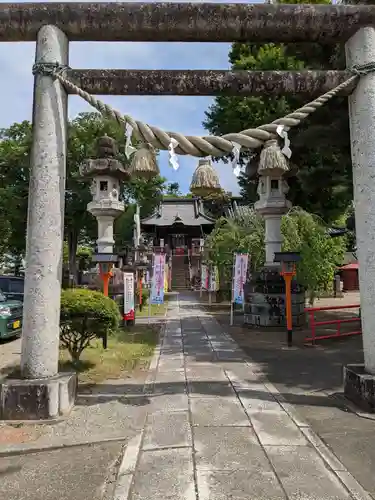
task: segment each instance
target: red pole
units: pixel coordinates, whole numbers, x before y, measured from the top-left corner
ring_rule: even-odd
[[[101,265],[99,268],[100,276],[103,282],[103,294],[108,297],[109,293],[109,281],[112,276],[112,271],[111,266],[107,272],[103,272]],[[107,267],[104,269],[108,269]]]
[[[103,286],[103,293],[107,298],[109,294],[109,280],[111,276],[111,273],[104,273],[102,274]]]
[[[289,347],[292,346],[292,308],[291,285],[292,279],[294,273],[285,272],[284,275],[285,286],[286,302],[286,311],[287,333],[287,343]]]

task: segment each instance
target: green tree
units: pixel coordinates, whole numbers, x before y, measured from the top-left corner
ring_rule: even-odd
[[[99,137],[105,134],[116,138],[119,148],[119,158],[126,166],[128,161],[124,153],[125,137],[122,129],[115,122],[104,119],[99,113],[82,113],[69,123],[65,204],[65,236],[68,248],[70,274],[77,276],[77,251],[80,244],[92,244],[96,238],[97,232],[96,221],[87,211],[87,204],[92,199],[88,185],[79,178],[79,166],[85,159],[96,156],[96,142]],[[6,129],[0,130],[0,185],[1,195],[0,208],[3,208],[0,220],[0,229],[4,235],[2,251],[10,253],[19,267],[25,254],[30,155],[32,135],[30,122],[25,121],[20,124],[16,123]],[[124,186],[122,196],[127,203],[141,202],[143,214],[148,215],[161,198],[165,180],[158,176],[150,182],[140,179],[133,179]],[[6,226],[10,226],[10,232],[6,233]]]
[[[151,214],[162,199],[165,186],[166,179],[158,175],[150,179],[137,178],[131,179],[131,181],[124,186],[124,200],[129,203],[138,203],[140,206],[141,217],[145,217]]]
[[[8,235],[3,241],[2,252],[6,252],[11,255],[15,274],[19,273],[25,248],[25,238],[27,222],[28,189],[29,181],[29,158],[31,146],[31,125],[27,120],[20,123],[15,123],[8,128],[0,130],[0,163],[1,217],[5,225],[0,227],[2,234]]]
[[[140,204],[140,214],[141,218],[148,216],[153,212],[162,199],[166,179],[160,176],[157,176],[151,179],[134,178],[124,186],[123,195],[127,207],[125,211],[115,222],[115,240],[116,248],[119,250],[132,243],[134,224],[134,216],[136,212],[136,204]]]
[[[299,169],[298,175],[289,179],[290,189],[289,198],[295,206],[299,206],[322,217],[327,221],[332,221],[345,211],[352,198],[352,175],[347,106],[347,98],[337,98],[314,113],[298,127],[290,131],[293,164]],[[269,44],[263,45],[234,43],[229,54],[229,60],[234,70],[280,70],[289,71],[305,69],[342,69],[344,62],[342,47],[328,46],[316,44]],[[222,96],[217,97],[206,113],[205,127],[213,134],[223,134],[238,131],[268,123],[289,113],[306,103],[306,97],[300,95],[276,97],[271,96],[246,98]],[[248,164],[247,173],[242,174],[239,179],[241,194],[250,204],[256,201],[256,171],[259,158],[259,150],[255,153],[243,152],[242,161]],[[295,1],[282,0],[281,3],[331,3],[326,0],[310,1]]]
[[[319,218],[300,209],[293,209],[282,219],[283,251],[296,251],[301,253],[301,259],[297,268],[299,282],[305,286],[309,293],[310,303],[312,304],[317,294],[321,291],[327,291],[333,280],[336,267],[342,264],[346,247],[346,237],[332,238],[327,235],[327,228]]]
[[[164,196],[171,197],[181,197],[182,195],[181,190],[180,192],[180,187],[178,182],[170,182],[166,187],[165,191]]]
[[[282,218],[283,250],[301,252],[301,261],[298,265],[297,273],[299,282],[307,288],[312,302],[319,291],[326,290],[332,282],[336,267],[342,263],[346,246],[346,238],[330,238],[327,234],[327,228],[321,219],[300,209],[294,209]],[[230,219],[221,218],[208,238],[207,245],[211,250],[210,255],[213,264],[226,270],[225,280],[230,280],[233,260],[233,253],[238,252],[250,253],[250,264],[253,271],[260,270],[264,264],[265,255],[264,244],[264,220],[258,216],[253,209],[249,209],[246,214]]]

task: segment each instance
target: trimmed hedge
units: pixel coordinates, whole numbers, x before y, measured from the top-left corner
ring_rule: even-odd
[[[60,340],[62,345],[70,351],[73,361],[77,361],[85,348],[89,346],[91,340],[98,337],[104,338],[119,326],[121,318],[118,306],[115,301],[105,296],[100,292],[84,289],[67,289],[62,291],[61,298],[60,329]]]

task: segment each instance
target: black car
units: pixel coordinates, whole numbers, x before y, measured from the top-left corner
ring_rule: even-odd
[[[23,302],[24,296],[24,278],[18,276],[4,275],[0,277],[0,289],[6,297],[6,298],[10,300],[14,300]]]

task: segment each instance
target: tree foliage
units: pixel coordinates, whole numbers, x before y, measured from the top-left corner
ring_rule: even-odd
[[[301,261],[298,265],[298,281],[308,289],[312,299],[319,291],[327,288],[332,281],[336,267],[342,263],[346,245],[345,238],[331,238],[327,235],[326,226],[318,217],[308,213],[304,210],[295,208],[282,218],[283,250],[301,252]],[[246,215],[229,219],[221,218],[208,238],[207,245],[211,249],[210,256],[212,263],[226,269],[229,276],[232,271],[233,255],[236,252],[250,253],[250,266],[253,271],[260,270],[264,263],[265,256],[264,241],[264,220],[256,214],[254,210],[249,209]]]
[[[297,268],[298,274],[298,281],[308,289],[310,297],[310,301],[313,302],[315,296],[319,291],[326,290],[332,283],[337,266],[342,264],[346,247],[346,237],[332,238],[327,235],[327,228],[318,217],[299,209],[293,209],[282,219],[283,251],[296,251],[301,253],[301,260],[298,264]]]
[[[290,188],[289,197],[293,204],[323,217],[327,222],[336,219],[348,206],[352,198],[352,167],[351,163],[347,103],[347,98],[336,98],[308,118],[298,127],[289,132],[293,156],[291,161],[299,170],[298,175],[289,180]],[[315,43],[311,44],[267,44],[263,45],[234,43],[229,54],[229,59],[233,70],[280,70],[289,71],[307,69],[343,69],[344,54],[341,46],[326,46]],[[206,113],[205,127],[213,134],[225,134],[259,126],[281,117],[306,104],[306,96],[289,95],[277,98],[270,96],[245,98],[222,96],[217,97]],[[239,183],[242,195],[250,204],[257,200],[256,182],[245,173],[240,176]],[[259,150],[253,154],[243,152],[242,162],[251,161],[252,170],[256,169],[259,158]],[[281,3],[331,3],[326,0],[310,1],[295,1],[281,0]]]
[[[172,182],[167,184],[164,194],[164,196],[169,197],[181,197],[182,195],[181,190],[180,192],[180,187],[178,182]]]
[[[77,251],[79,245],[92,245],[97,236],[97,227],[95,219],[87,210],[87,204],[92,199],[88,185],[79,178],[79,167],[84,160],[96,156],[96,140],[106,134],[116,139],[119,147],[119,158],[126,166],[128,161],[124,153],[125,139],[123,131],[117,124],[104,118],[99,113],[82,113],[69,123],[65,204],[65,236],[68,248],[70,274],[77,275]],[[3,237],[0,252],[11,254],[14,260],[21,262],[25,252],[30,158],[32,135],[31,125],[28,121],[12,124],[9,128],[0,130],[0,206],[1,210],[0,227]],[[141,203],[141,216],[148,215],[161,198],[166,180],[157,175],[153,180],[133,179],[124,186],[121,196],[128,205],[137,202]],[[128,237],[132,227],[132,221],[127,213],[119,226],[121,230],[117,239],[119,244]]]

